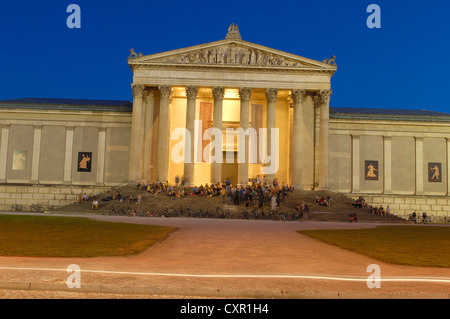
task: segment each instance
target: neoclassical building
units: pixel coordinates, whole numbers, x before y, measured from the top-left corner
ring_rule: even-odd
[[[22,98],[0,101],[0,208],[9,209],[12,204],[57,205],[73,201],[80,192],[94,193],[122,185],[158,181],[174,183],[176,176],[183,177],[188,185],[222,182],[229,178],[233,184],[246,185],[259,176],[271,184],[274,179],[307,190],[334,190],[354,197],[365,196],[369,203],[389,205],[392,211],[400,215],[416,210],[448,215],[450,211],[450,114],[423,110],[349,108],[332,105],[331,78],[337,69],[334,57],[319,61],[284,52],[242,40],[237,26],[231,25],[223,40],[150,55],[143,55],[131,49],[127,62],[133,73],[132,85],[133,101],[85,100],[46,98]]]
[[[189,185],[222,182],[228,178],[235,184],[243,185],[259,176],[271,184],[274,178],[301,188],[327,189],[329,185],[328,159],[330,80],[337,68],[333,60],[321,62],[269,48],[242,40],[237,26],[231,25],[224,40],[146,56],[133,52],[128,61],[133,73],[133,113],[131,134],[130,181],[173,181],[175,176],[183,176]],[[258,144],[257,148],[265,147],[269,154],[272,144],[270,131],[278,127],[279,133],[277,141],[278,169],[276,173],[271,172],[265,176],[263,167],[269,163],[249,160],[249,150],[251,142],[247,140],[244,147],[237,142],[228,144],[230,128],[246,130],[250,127],[259,133],[261,128],[267,128],[267,142]],[[223,133],[223,149],[214,151],[223,153],[223,163],[216,161],[209,163],[201,155],[209,141],[194,139],[196,129],[201,137],[208,128],[214,128]],[[191,160],[175,164],[171,159],[171,151],[178,141],[171,138],[171,132],[180,127],[186,128],[191,134],[190,152]],[[245,152],[245,161],[238,161],[241,152]],[[236,160],[226,161],[227,156]],[[155,116],[159,118],[155,128]],[[195,126],[201,120],[201,127]],[[217,159],[222,156],[215,153]]]

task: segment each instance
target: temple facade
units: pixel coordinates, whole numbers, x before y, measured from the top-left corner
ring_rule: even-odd
[[[173,181],[176,176],[182,176],[188,185],[222,182],[228,178],[235,184],[244,185],[257,178],[265,179],[271,185],[274,179],[301,188],[329,189],[328,157],[330,81],[337,68],[333,60],[320,62],[255,44],[242,40],[236,25],[232,25],[224,40],[167,52],[145,56],[133,52],[128,61],[133,73],[133,111],[130,156],[130,181]],[[173,147],[182,141],[171,134],[179,128],[186,128],[190,136],[184,138],[186,146],[181,151],[190,155],[181,164],[173,160]],[[206,148],[220,133],[222,141],[221,146]],[[213,137],[204,136],[213,129],[218,133]],[[239,132],[249,132],[244,139],[240,139]],[[155,117],[159,122],[155,128]]]

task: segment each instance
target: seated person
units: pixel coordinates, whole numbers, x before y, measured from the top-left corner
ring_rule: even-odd
[[[93,200],[91,208],[92,209],[94,210],[95,208],[95,210],[98,209],[98,201],[97,200]]]
[[[109,191],[108,191],[105,196],[102,200],[103,201],[108,201],[112,200],[112,197]]]
[[[362,206],[362,204],[359,199],[358,200],[354,200],[356,201],[351,205],[356,208],[361,208]]]
[[[350,214],[349,213],[348,219],[350,223],[354,221],[355,222],[357,222],[357,214],[358,213],[354,212]]]
[[[377,214],[375,215],[380,215],[380,211],[378,207],[376,206],[371,210],[371,214],[373,215]]]

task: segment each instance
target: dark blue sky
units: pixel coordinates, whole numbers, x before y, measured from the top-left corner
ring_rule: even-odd
[[[243,40],[259,44],[320,61],[335,54],[338,70],[332,79],[331,107],[370,107],[424,109],[450,112],[450,53],[450,0],[410,1],[389,0],[303,1],[205,1],[166,1],[46,0],[34,1],[2,1],[0,8],[0,57],[2,61],[0,71],[0,99],[38,97],[132,100],[131,88],[132,73],[126,62],[131,47],[145,55],[224,39],[229,25],[234,22],[239,26]],[[369,29],[366,24],[367,6],[373,2],[381,7],[381,29]],[[67,6],[73,3],[81,6],[81,29],[70,29],[66,26]]]

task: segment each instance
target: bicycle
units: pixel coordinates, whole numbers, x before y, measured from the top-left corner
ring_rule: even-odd
[[[44,211],[43,207],[39,204],[32,204],[30,210],[33,212],[42,212]]]
[[[11,207],[11,211],[19,212],[23,211],[23,209],[22,205],[18,204],[13,204]]]

